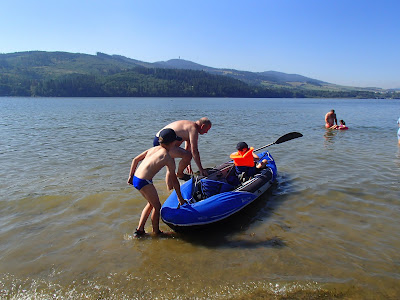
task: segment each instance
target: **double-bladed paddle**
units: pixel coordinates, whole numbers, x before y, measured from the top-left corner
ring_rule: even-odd
[[[298,138],[303,136],[301,133],[297,132],[291,132],[284,135],[279,138],[274,142],[267,145],[261,147],[253,151],[255,152],[270,146],[275,144],[279,144],[285,142],[286,142],[293,139]]]

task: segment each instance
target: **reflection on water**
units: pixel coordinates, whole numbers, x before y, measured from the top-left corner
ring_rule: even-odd
[[[393,121],[399,101],[294,99],[45,99],[2,98],[0,102],[0,240],[0,298],[134,299],[289,299],[332,298],[355,299],[395,299],[399,297],[400,242],[399,207],[400,149],[393,134]],[[238,142],[243,140],[256,148],[272,142],[287,132],[296,131],[303,133],[303,138],[268,147],[278,165],[278,183],[253,204],[220,227],[193,235],[172,233],[166,238],[150,237],[136,241],[131,237],[145,203],[139,192],[125,184],[132,157],[151,146],[154,133],[167,123],[183,117],[192,121],[206,115],[213,121],[213,127],[208,134],[200,137],[200,151],[204,167],[211,167],[226,161]],[[343,132],[324,129],[324,114],[333,107],[340,119],[345,119],[351,129]],[[161,200],[169,196],[162,172],[153,179]],[[363,117],[371,111],[378,116],[372,125]],[[161,224],[162,231],[171,231],[165,224]],[[246,110],[241,109],[245,101],[248,105]]]
[[[325,138],[327,142],[332,142],[334,137],[337,135],[338,131],[334,130],[326,129],[324,134],[324,138]]]
[[[332,150],[335,148],[331,147],[334,142],[334,139],[337,134],[337,131],[335,130],[325,129],[324,137],[325,141],[324,145],[327,150]]]

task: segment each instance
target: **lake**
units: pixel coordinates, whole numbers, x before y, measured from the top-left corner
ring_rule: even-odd
[[[400,148],[397,142],[397,120],[400,115],[400,100],[342,99],[259,99],[167,98],[0,98],[0,298],[13,299],[241,299],[393,299],[400,298]],[[152,146],[153,135],[167,123],[181,119],[196,120],[208,116],[214,125],[207,134],[198,139],[203,166],[212,167],[228,160],[238,142],[243,141],[256,148],[269,144],[290,131],[302,132],[303,137],[268,148],[276,162],[279,174],[277,184],[221,230],[193,235],[172,234],[170,238],[131,239],[145,202],[138,191],[126,184],[132,158]],[[329,131],[324,128],[324,116],[331,109],[335,109],[338,119],[345,119],[348,131]],[[162,203],[168,196],[164,180],[165,172],[161,172],[153,179]],[[171,231],[162,221],[161,230]],[[150,219],[145,230],[151,231]]]

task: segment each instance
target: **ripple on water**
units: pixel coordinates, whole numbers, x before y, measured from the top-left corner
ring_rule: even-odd
[[[398,101],[306,99],[144,99],[0,99],[1,184],[0,225],[0,298],[19,298],[196,299],[302,298],[395,299],[399,294],[400,241],[399,204],[400,152],[396,141]],[[203,236],[178,236],[167,239],[150,238],[139,241],[129,239],[146,203],[138,191],[125,184],[132,158],[151,146],[153,134],[168,122],[181,118],[194,119],[204,115],[209,116],[214,124],[210,132],[200,137],[200,152],[205,166],[210,167],[227,160],[237,143],[243,140],[256,147],[270,143],[287,132],[298,131],[304,134],[302,138],[269,147],[278,167],[278,184],[223,230]],[[326,131],[323,127],[323,116],[332,106],[351,128],[345,132]],[[162,201],[170,194],[165,188],[164,173],[160,173],[154,181]],[[366,116],[372,111],[377,117],[372,125]],[[238,126],[237,120],[245,120],[246,126]],[[168,231],[168,227],[161,222],[161,229]],[[152,231],[149,221],[145,230]],[[243,111],[243,103],[250,104]]]

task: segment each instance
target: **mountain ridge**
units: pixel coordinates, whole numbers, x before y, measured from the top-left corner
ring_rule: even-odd
[[[153,63],[156,65],[162,67],[168,67],[184,69],[203,70],[209,72],[216,73],[221,75],[225,75],[233,72],[237,72],[239,74],[255,74],[275,82],[291,81],[310,82],[323,83],[327,83],[322,81],[297,74],[291,74],[275,71],[269,70],[271,71],[255,72],[224,68],[216,68],[203,65],[190,61],[182,59],[171,59],[167,61],[160,61]]]
[[[216,68],[199,64],[188,60],[180,59],[171,59],[166,61],[146,62],[115,54],[111,55],[99,52],[95,55],[80,53],[74,53],[59,51],[50,52],[44,51],[26,51],[22,52],[0,54],[0,60],[2,55],[9,56],[44,55],[49,54],[53,54],[71,59],[75,59],[80,56],[86,57],[89,59],[97,57],[97,58],[117,61],[130,64],[130,67],[139,66],[150,68],[162,68],[179,69],[203,71],[213,74],[227,76],[240,80],[252,85],[270,87],[274,84],[278,84],[284,87],[294,87],[293,82],[298,89],[303,84],[307,83],[318,87],[325,86],[331,88],[340,89],[344,88],[354,90],[385,90],[380,88],[365,88],[346,86],[342,86],[307,77],[299,74],[290,74],[273,70],[260,72],[255,72],[224,68]],[[43,59],[38,61],[43,64]],[[122,70],[123,68],[119,65]]]
[[[272,70],[260,72],[256,72],[232,69],[224,68],[216,68],[203,65],[190,61],[178,58],[180,59],[171,59],[167,61],[160,61],[153,63],[160,67],[177,68],[197,70],[202,70],[214,74],[228,76],[245,82],[252,85],[268,87],[276,87],[277,83],[280,87],[289,88],[304,88],[328,90],[334,90],[336,91],[343,90],[347,91],[352,90],[360,91],[383,92],[386,90],[379,87],[359,87],[338,85],[298,74],[291,74]],[[389,89],[393,91],[397,89]]]
[[[50,52],[44,51],[26,51],[20,52],[0,54],[0,96],[15,95],[68,95],[67,90],[74,95],[97,96],[102,95],[111,96],[115,95],[132,96],[168,96],[172,95],[185,96],[214,96],[219,97],[236,95],[228,92],[229,88],[237,95],[249,97],[375,97],[375,93],[384,93],[384,89],[371,89],[339,86],[297,74],[291,74],[275,71],[254,72],[223,68],[214,68],[179,58],[151,63],[138,60],[115,54],[111,55],[99,52],[94,55],[82,53],[74,53],[59,51]],[[211,86],[217,90],[207,89],[207,85]],[[102,91],[96,93],[95,86]],[[57,92],[57,87],[65,92]],[[79,91],[72,91],[74,86]],[[184,93],[178,90],[179,85]],[[161,72],[156,70],[171,70]],[[146,86],[150,86],[151,92]],[[87,84],[90,88],[82,85]],[[232,78],[227,80],[222,78]],[[197,88],[201,86],[201,91]]]

